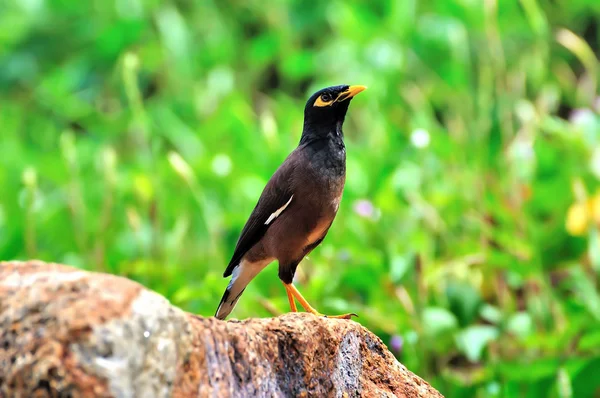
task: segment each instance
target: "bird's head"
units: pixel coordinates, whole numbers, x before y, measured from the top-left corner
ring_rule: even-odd
[[[328,130],[332,128],[340,127],[343,122],[351,100],[356,95],[366,89],[366,86],[356,85],[351,86],[347,85],[341,85],[337,86],[333,86],[322,89],[313,94],[308,100],[305,107],[304,120],[305,130],[308,128],[316,132],[316,130]]]

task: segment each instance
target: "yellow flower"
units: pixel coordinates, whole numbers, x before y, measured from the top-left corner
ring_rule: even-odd
[[[584,235],[587,231],[589,218],[588,205],[583,203],[575,203],[570,206],[567,213],[566,226],[566,230],[572,235],[576,236],[580,236]]]
[[[595,195],[589,200],[588,204],[591,217],[596,224],[600,224],[600,192]]]

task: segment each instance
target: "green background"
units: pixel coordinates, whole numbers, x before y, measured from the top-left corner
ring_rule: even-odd
[[[597,0],[566,0],[296,1],[22,0],[17,3],[0,0],[0,259],[38,258],[126,276],[160,293],[185,310],[211,317],[228,282],[221,277],[242,227],[266,181],[299,140],[305,99],[319,88],[336,84],[364,84],[370,88],[353,100],[345,125],[348,160],[347,183],[339,214],[323,244],[300,265],[296,285],[316,308],[325,313],[356,312],[360,323],[379,335],[409,369],[423,377],[449,397],[600,397],[600,250],[594,197],[600,176],[599,20],[600,4]],[[237,318],[274,316],[290,310],[274,264],[252,281],[232,315]]]

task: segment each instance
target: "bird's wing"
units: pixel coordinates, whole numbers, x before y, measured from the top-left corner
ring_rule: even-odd
[[[277,217],[281,215],[294,199],[291,184],[291,177],[295,167],[295,159],[298,152],[293,152],[280,167],[271,178],[265,187],[256,205],[244,227],[239,238],[232,257],[224,273],[224,277],[230,276],[235,268],[240,262],[243,256],[261,239]]]

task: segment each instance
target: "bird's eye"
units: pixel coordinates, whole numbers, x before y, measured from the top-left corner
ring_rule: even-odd
[[[334,99],[330,93],[322,93],[316,100],[313,106],[318,107],[325,107],[332,106],[334,103]]]

